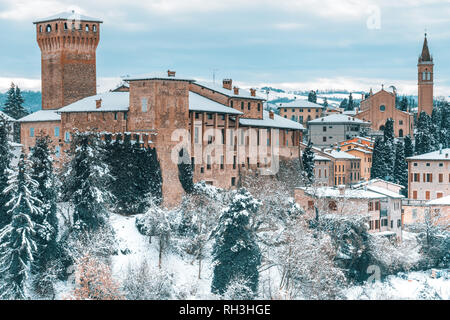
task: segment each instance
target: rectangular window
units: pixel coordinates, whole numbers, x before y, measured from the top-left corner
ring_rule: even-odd
[[[199,143],[199,128],[197,127],[195,127],[194,132],[194,143]]]
[[[439,183],[443,183],[443,174],[439,174]]]
[[[55,155],[58,159],[60,156],[60,146],[56,146],[55,149]]]
[[[127,120],[127,112],[124,112],[124,120]]]
[[[413,193],[413,199],[417,200],[418,196],[418,194],[416,190],[414,190]]]
[[[400,228],[401,228],[402,225],[401,220],[402,219],[398,219],[397,222],[397,227]]]
[[[261,103],[258,103],[258,109],[256,110],[260,111],[261,109]]]
[[[236,179],[237,178],[233,177],[231,179],[231,185],[234,186],[236,185]]]
[[[142,98],[141,102],[142,104],[142,112],[147,112],[147,108],[148,102],[147,98]]]
[[[211,157],[209,154],[207,157],[207,169],[210,170],[211,168]]]
[[[69,132],[65,132],[65,142],[70,142],[70,133]]]
[[[224,168],[224,157],[225,156],[221,155],[221,162],[220,167],[222,171]]]
[[[432,182],[433,178],[432,180],[432,175],[431,173],[427,173],[426,176],[426,180],[423,182],[427,182],[432,183],[433,181]]]
[[[35,133],[34,128],[30,128],[30,137],[34,137],[35,135]]]
[[[426,191],[425,194],[426,200],[431,200],[431,198],[430,193],[431,195],[430,191]]]
[[[55,137],[59,137],[60,135],[60,129],[58,125],[56,128],[55,126],[54,133]]]
[[[244,102],[241,102],[241,110],[244,110]]]
[[[248,106],[248,110],[251,110],[251,103],[249,101]]]

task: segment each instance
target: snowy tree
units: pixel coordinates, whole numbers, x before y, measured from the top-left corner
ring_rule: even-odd
[[[339,107],[342,109],[347,110],[348,108],[348,99],[346,98],[344,98],[341,102]]]
[[[385,152],[384,154],[385,146],[384,141],[382,137],[377,137],[374,144],[373,154],[372,158],[371,179],[381,178],[382,179],[384,178],[386,173],[385,168],[385,158],[384,160]]]
[[[326,108],[329,106],[327,98],[325,97],[322,105]]]
[[[426,112],[422,111],[419,117],[417,124],[415,136],[415,154],[420,155],[434,151],[435,145],[433,134],[433,126],[431,120],[431,118]]]
[[[392,141],[395,139],[394,130],[394,121],[392,118],[388,118],[385,123],[384,130],[383,129],[384,137],[384,141]]]
[[[306,176],[306,180],[308,184],[310,184],[314,182],[314,176],[315,178],[314,169],[315,165],[314,161],[315,155],[313,151],[312,150],[312,143],[313,142],[309,141],[303,152],[302,159],[303,168]]]
[[[77,261],[77,268],[76,273],[77,277],[76,282],[76,287],[68,298],[75,300],[125,300],[121,293],[119,284],[113,279],[109,266],[93,257],[86,255]]]
[[[243,188],[233,192],[231,203],[222,213],[217,227],[213,232],[215,240],[213,248],[214,273],[212,284],[212,292],[221,294],[225,293],[228,287],[234,280],[239,279],[247,281],[249,287],[255,294],[257,290],[259,275],[258,268],[261,262],[261,256],[259,248],[255,240],[255,236],[249,228],[251,223],[252,215],[256,214],[260,205],[259,201],[254,199],[250,193]]]
[[[404,141],[404,148],[405,158],[412,157],[414,154],[414,149],[411,138],[409,135],[406,135]]]
[[[431,117],[431,130],[430,130],[433,137],[433,144],[434,142],[433,150],[437,150],[440,148],[440,144],[442,140],[441,137],[442,131],[441,133],[442,121],[442,112],[441,107],[442,106],[438,105],[433,108],[433,109]]]
[[[166,300],[173,299],[174,295],[174,287],[175,283],[173,275],[166,270],[157,269],[151,268],[146,258],[140,264],[129,264],[125,276],[122,286],[125,297],[130,300]]]
[[[51,139],[47,136],[38,136],[30,157],[31,167],[30,177],[37,182],[38,186],[35,191],[35,196],[42,203],[41,208],[42,214],[35,217],[40,227],[37,230],[37,241],[39,249],[39,256],[36,262],[39,270],[44,270],[49,262],[57,257],[59,248],[57,242],[59,224],[57,214],[57,202],[56,179],[53,169],[53,160],[50,149]]]
[[[36,231],[36,224],[32,218],[42,214],[40,200],[33,196],[33,191],[38,187],[38,183],[30,178],[28,164],[23,154],[18,165],[18,170],[9,177],[8,186],[4,191],[10,198],[9,202],[5,205],[9,208],[8,213],[12,218],[11,223],[5,226],[0,232],[0,272],[2,281],[0,287],[0,297],[6,299],[24,299],[28,297],[25,291],[25,281],[29,278],[31,264],[34,260],[37,247],[34,238]]]
[[[355,103],[352,96],[352,93],[349,94],[348,103],[345,110],[348,111],[353,111],[355,108]]]
[[[402,96],[402,98],[399,102],[397,106],[398,109],[402,111],[408,111],[409,103],[408,105],[408,100],[406,96]]]
[[[75,230],[95,230],[107,223],[108,210],[106,206],[111,202],[112,196],[108,189],[109,183],[113,178],[110,174],[109,168],[105,160],[105,154],[102,142],[98,133],[92,132],[74,132],[71,144],[70,153],[71,159],[63,175],[64,189],[65,197],[70,200],[74,207],[73,220]]]
[[[11,148],[8,137],[9,132],[9,128],[8,123],[3,117],[0,117],[0,229],[10,223],[11,218],[8,214],[6,204],[8,201],[8,196],[2,192],[8,185],[8,177],[10,174],[10,165],[12,157]]]
[[[29,114],[23,106],[24,100],[22,96],[20,88],[13,83],[12,83],[10,88],[7,93],[7,96],[4,108],[4,112],[11,117],[17,120]],[[14,131],[14,142],[20,142],[20,123],[13,123]]]
[[[114,210],[119,213],[128,215],[144,213],[149,205],[150,198],[154,201],[160,201],[161,195],[161,179],[159,163],[156,157],[156,151],[142,146],[137,137],[132,141],[131,133],[122,135],[118,134],[113,143],[109,135],[106,139],[106,158],[111,170],[111,174],[115,179],[111,181],[109,188],[115,199]]]
[[[396,144],[395,160],[394,171],[394,182],[401,185],[405,187],[402,191],[405,196],[409,193],[407,192],[408,184],[408,166],[405,157],[405,150],[404,145],[402,141],[398,141]]]
[[[443,148],[449,148],[450,146],[450,103],[446,101],[442,101],[440,104],[441,110],[441,114],[442,118],[441,123],[441,131],[440,135],[441,139],[440,143],[441,143]]]
[[[136,218],[136,226],[141,234],[148,236],[150,243],[153,236],[158,237],[159,251],[158,267],[161,269],[162,267],[162,261],[163,255],[167,247],[168,247],[172,230],[171,222],[168,214],[170,213],[154,204],[153,204],[143,216]]]

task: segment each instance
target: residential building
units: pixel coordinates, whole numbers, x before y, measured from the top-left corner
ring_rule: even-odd
[[[363,128],[370,124],[358,119],[340,114],[335,114],[313,120],[308,122],[309,136],[312,143],[316,146],[322,146],[329,147],[342,141],[347,140],[360,135],[362,132]]]
[[[309,121],[323,116],[325,110],[324,106],[305,100],[299,100],[299,99],[289,103],[283,103],[278,106],[279,114],[283,117],[300,123],[306,127]]]

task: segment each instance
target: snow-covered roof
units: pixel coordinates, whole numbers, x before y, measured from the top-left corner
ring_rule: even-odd
[[[44,22],[48,22],[58,20],[73,20],[78,21],[76,20],[91,22],[97,22],[102,23],[103,21],[99,19],[79,14],[76,12],[72,11],[70,12],[62,12],[58,14],[48,17],[40,19],[37,20],[33,22],[35,24]]]
[[[342,115],[343,114],[344,115],[348,115],[352,116],[356,115],[357,111],[355,110],[346,110],[348,111],[343,111]]]
[[[371,185],[369,185],[365,187],[367,190],[382,194],[387,196],[391,198],[399,199],[406,198],[402,195],[393,191],[389,190],[385,188],[380,187]]]
[[[365,199],[382,199],[387,197],[381,194],[366,190],[358,189],[353,189],[345,188],[343,194],[339,188],[333,187],[320,187],[315,189],[313,188],[308,188],[302,187],[298,189],[304,190],[306,194],[312,195],[316,197],[323,198],[332,198]]]
[[[242,115],[243,113],[237,110],[202,96],[198,94],[193,92],[189,92],[189,110],[192,111],[205,112],[224,113],[229,114]]]
[[[17,121],[22,122],[37,122],[56,121],[61,121],[61,117],[57,112],[60,110],[40,110],[38,111],[33,113],[22,118]]]
[[[354,149],[346,150],[346,152],[348,152],[354,150],[367,154],[371,154],[374,152],[365,149],[359,148],[352,148]]]
[[[0,117],[4,118],[7,122],[15,122],[16,120],[5,113],[1,111],[0,112]]]
[[[302,124],[285,118],[278,115],[274,114],[274,119],[271,119],[268,111],[263,110],[263,119],[255,119],[243,118],[239,119],[241,125],[245,126],[258,127],[268,127],[284,129],[304,130],[305,129]]]
[[[329,158],[319,155],[316,153],[314,153],[314,160],[319,161],[332,161]]]
[[[18,143],[9,141],[9,145],[14,148],[19,148],[23,147],[23,145]]]
[[[191,78],[187,77],[181,77],[175,73],[175,75],[173,76],[169,76],[167,71],[165,72],[154,72],[140,75],[130,76],[123,80],[125,81],[129,81],[156,80],[179,81],[183,81],[194,82],[195,80]]]
[[[326,150],[322,151],[336,159],[361,159],[344,151],[339,151],[335,150],[325,149]]]
[[[325,108],[324,106],[305,100],[304,100],[299,99],[292,102],[286,103],[282,103],[277,107],[278,109],[289,108],[321,108],[321,109]]]
[[[446,161],[450,160],[450,148],[445,148],[447,149],[444,149],[428,153],[416,156],[406,158],[408,159],[406,160],[446,160]]]
[[[385,184],[394,186],[402,188],[402,189],[405,188],[405,187],[399,184],[394,183],[392,182],[377,178],[376,178],[368,181],[366,181],[353,185],[354,188],[359,188],[365,185],[372,185],[378,182],[381,182]]]
[[[427,201],[427,205],[436,206],[450,206],[450,195],[445,197],[444,197],[429,201],[428,203]]]
[[[56,111],[60,113],[71,112],[96,112],[127,111],[129,110],[129,92],[108,92],[100,94],[82,99],[58,110]],[[96,108],[96,101],[101,99],[101,108]]]
[[[368,124],[368,123],[356,118],[349,116],[341,114],[335,114],[320,118],[319,118],[309,121],[308,120],[308,124]]]
[[[252,96],[250,91],[249,91],[245,89],[239,88],[239,94],[235,94],[233,88],[230,90],[225,88],[224,89],[222,85],[219,85],[214,83],[202,81],[196,81],[195,84],[200,86],[214,91],[220,93],[229,97],[235,97],[248,99],[261,100],[265,100],[264,98],[257,96]]]

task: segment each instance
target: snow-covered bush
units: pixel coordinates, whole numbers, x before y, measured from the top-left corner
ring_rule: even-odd
[[[250,283],[246,280],[241,278],[237,278],[230,281],[229,285],[227,286],[226,290],[222,296],[225,300],[250,300],[254,298],[254,293],[250,287]]]
[[[173,298],[174,294],[174,282],[173,275],[165,270],[151,268],[147,260],[144,258],[140,264],[136,265],[129,264],[122,286],[123,291],[127,299],[132,300],[168,300]]]

